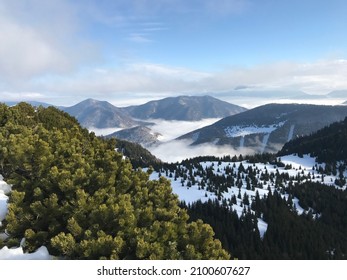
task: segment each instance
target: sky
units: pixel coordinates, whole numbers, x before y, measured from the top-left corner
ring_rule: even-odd
[[[310,94],[325,94],[332,91],[347,89],[347,16],[347,1],[339,0],[177,0],[0,0],[0,101],[36,100],[57,105],[71,105],[88,98],[110,101],[115,105],[139,104],[152,99],[185,94],[226,93],[237,88],[249,88],[262,94],[267,90],[303,91]]]

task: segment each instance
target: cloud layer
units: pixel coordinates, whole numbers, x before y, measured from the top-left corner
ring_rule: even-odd
[[[118,0],[83,1],[59,0],[42,1],[38,0],[13,0],[0,2],[0,91],[1,101],[35,99],[62,105],[70,105],[89,97],[112,101],[116,104],[138,103],[171,95],[225,92],[241,86],[245,86],[257,90],[301,90],[308,93],[327,93],[333,90],[347,89],[347,60],[335,58],[318,60],[305,63],[290,60],[259,65],[245,66],[230,65],[215,67],[211,70],[203,70],[187,66],[174,65],[165,62],[158,63],[141,56],[135,51],[144,50],[156,42],[155,34],[171,34],[170,20],[178,17],[184,19],[182,25],[195,16],[210,22],[242,14],[254,6],[255,2],[248,0],[162,0]],[[115,34],[116,40],[103,42],[102,38]],[[98,31],[102,30],[106,34],[92,33],[94,29]],[[210,57],[219,54],[211,49]],[[128,47],[140,45],[139,49]],[[211,46],[217,43],[211,41]]]

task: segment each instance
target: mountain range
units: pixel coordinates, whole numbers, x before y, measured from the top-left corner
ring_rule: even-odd
[[[178,138],[178,140],[190,140],[192,145],[196,145],[206,143],[212,143],[216,145],[230,145],[235,148],[250,148],[257,152],[276,152],[287,142],[294,138],[312,133],[334,122],[343,120],[347,115],[347,106],[341,106],[307,105],[305,104],[267,104],[269,105],[260,106],[242,113],[232,116],[227,117],[209,126],[193,131]]]
[[[124,128],[131,127],[139,125],[148,124],[143,122],[134,120],[132,117],[123,110],[117,107],[106,101],[100,101],[92,99],[87,99],[73,106],[69,107],[63,107],[62,110],[68,113],[76,118],[82,126],[89,128],[93,127],[96,128],[121,127]]]
[[[125,107],[121,108],[113,105],[108,102],[89,99],[83,101],[71,107],[62,107],[61,109],[77,118],[81,125],[88,128],[92,127],[97,128],[106,128],[110,127],[131,128],[137,126],[151,125],[152,124],[141,120],[153,119],[176,120],[193,121],[208,118],[221,118],[247,110],[242,107],[225,102],[209,96],[180,96],[176,97],[165,98],[160,100],[152,101],[142,105]]]
[[[306,135],[316,131],[333,122],[342,120],[347,114],[347,106],[302,105],[298,104],[269,104],[248,110],[246,108],[225,102],[210,96],[184,96],[172,97],[151,101],[141,105],[124,107],[117,107],[106,101],[100,101],[92,99],[88,99],[70,107],[58,107],[64,111],[75,117],[81,125],[87,128],[124,128],[108,136],[141,144],[146,147],[160,144],[160,134],[151,127],[159,120],[194,121],[209,118],[221,118],[221,120],[212,125],[192,131],[187,134],[181,136],[176,140],[189,140],[193,146],[206,143],[214,145],[228,145],[234,148],[249,148],[254,152],[276,152],[288,141],[299,136]],[[260,93],[246,87],[223,94],[231,96],[243,96],[249,98],[265,97],[275,99],[281,96],[288,98],[300,98],[305,99],[318,97],[299,91],[278,92],[274,91]],[[335,91],[328,94],[323,98],[341,98],[347,96],[347,91]],[[50,104],[31,101],[31,105],[47,107]]]

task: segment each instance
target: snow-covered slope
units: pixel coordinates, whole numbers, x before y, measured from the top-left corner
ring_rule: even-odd
[[[286,142],[299,136],[311,134],[334,122],[341,121],[347,116],[347,110],[346,106],[331,106],[299,104],[267,104],[238,114],[226,117],[215,123],[206,127],[192,131],[179,137],[178,140],[189,140],[192,145],[210,144],[223,146],[228,145],[235,149],[242,148],[248,148],[252,153],[271,152],[277,152]]]
[[[215,161],[208,161],[195,163],[193,168],[182,165],[178,166],[178,170],[172,171],[163,169],[158,172],[153,172],[150,179],[156,179],[160,176],[164,176],[171,181],[173,192],[178,195],[180,200],[190,204],[199,200],[205,202],[209,200],[218,200],[225,205],[229,205],[232,210],[236,211],[239,217],[244,213],[250,209],[250,205],[257,195],[261,198],[268,195],[269,191],[273,192],[275,190],[283,192],[282,196],[288,201],[290,196],[283,191],[290,183],[310,181],[323,183],[338,188],[335,184],[335,180],[338,176],[323,174],[320,170],[324,170],[325,164],[318,164],[315,158],[305,155],[302,157],[295,155],[289,155],[278,158],[279,165],[258,163],[250,163],[246,161],[231,162]],[[300,205],[300,201],[295,197],[291,198],[293,209],[300,215],[311,210],[314,215],[320,216],[314,209],[303,209]],[[212,175],[220,178],[224,182],[229,182],[222,192],[211,180]],[[267,223],[258,217],[258,228],[262,237],[265,233],[267,228]],[[248,203],[245,204],[244,197],[248,197]],[[239,181],[233,180],[240,177]],[[341,188],[346,190],[346,185]]]

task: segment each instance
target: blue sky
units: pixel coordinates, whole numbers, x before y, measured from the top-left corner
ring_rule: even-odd
[[[306,92],[323,94],[333,90],[347,89],[347,16],[347,2],[343,0],[300,0],[133,0],[0,0],[0,101],[33,99],[67,105],[90,97],[118,102],[129,98],[142,100],[171,95],[229,91],[238,86],[248,86],[257,90],[301,90]]]

